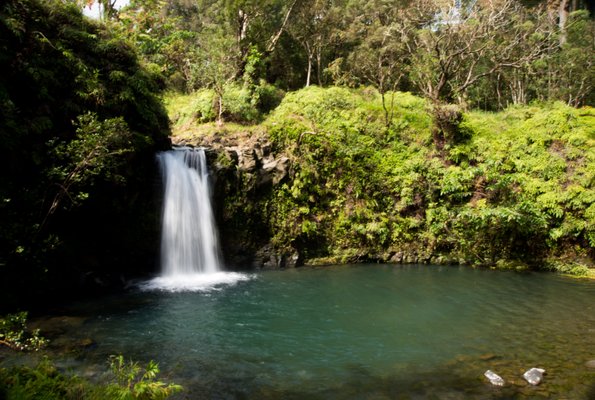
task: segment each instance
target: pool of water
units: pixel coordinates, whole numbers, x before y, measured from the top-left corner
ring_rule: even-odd
[[[499,272],[458,267],[380,265],[376,264],[260,272],[247,275],[231,284],[222,284],[207,290],[184,292],[137,289],[124,296],[74,305],[70,313],[85,316],[85,322],[76,329],[76,335],[92,338],[96,346],[78,355],[78,367],[104,364],[109,354],[123,354],[128,358],[146,362],[152,359],[159,362],[163,378],[183,385],[186,389],[178,398],[207,399],[459,399],[550,398],[586,399],[595,398],[595,371],[584,364],[595,357],[595,282],[571,279],[551,274]],[[547,370],[543,383],[536,387],[529,386],[522,378],[523,371],[538,366]],[[483,374],[488,368],[499,374],[508,382],[504,388],[491,386]]]

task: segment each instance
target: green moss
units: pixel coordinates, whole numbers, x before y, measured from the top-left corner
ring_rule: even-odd
[[[525,263],[521,261],[515,260],[498,260],[495,265],[494,267],[497,269],[506,270],[521,271],[525,271],[529,270],[529,266]]]

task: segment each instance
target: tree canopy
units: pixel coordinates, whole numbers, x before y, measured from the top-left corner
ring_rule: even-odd
[[[383,1],[345,0],[306,1],[302,0],[228,1],[135,0],[113,20],[123,34],[133,40],[147,60],[156,64],[165,75],[169,85],[184,91],[191,91],[207,87],[220,88],[222,83],[241,82],[253,54],[259,54],[261,67],[255,77],[285,90],[295,90],[312,84],[357,86],[370,83],[382,92],[394,88],[411,91],[440,102],[453,102],[486,109],[501,109],[510,104],[524,104],[534,100],[561,100],[572,106],[593,104],[594,69],[593,58],[595,24],[589,3],[581,1],[522,1],[518,0],[472,1],[427,0],[415,2],[404,0]],[[221,71],[218,78],[205,79],[205,69]]]

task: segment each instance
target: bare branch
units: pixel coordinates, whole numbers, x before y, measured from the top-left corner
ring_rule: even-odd
[[[299,0],[294,0],[286,13],[282,24],[278,31],[271,37],[267,45],[266,50],[268,53],[272,53],[274,50],[281,36],[285,29],[290,16],[292,12],[294,7]]]

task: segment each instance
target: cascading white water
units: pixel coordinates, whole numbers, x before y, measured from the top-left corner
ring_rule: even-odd
[[[251,279],[249,275],[232,272],[222,272],[219,257],[219,249],[215,222],[211,206],[209,176],[204,149],[179,148],[174,150],[160,153],[157,157],[161,168],[164,186],[161,249],[161,276],[140,284],[141,288],[147,290],[190,291],[204,291],[217,290],[222,285],[232,285],[238,282]]]
[[[169,277],[202,273],[214,273],[220,271],[219,253],[217,236],[212,209],[211,208],[209,178],[204,149],[181,148],[161,153],[158,156],[164,182],[164,196],[161,245],[161,263],[163,275]]]

